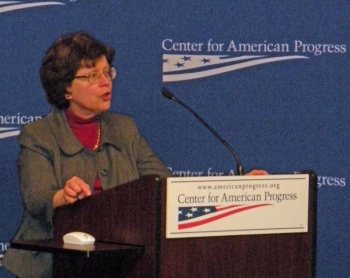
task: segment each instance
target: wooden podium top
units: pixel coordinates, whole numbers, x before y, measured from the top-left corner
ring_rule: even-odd
[[[80,277],[88,278],[101,277],[105,278],[114,277],[124,277],[133,269],[136,262],[144,253],[145,249],[143,246],[122,244],[107,242],[96,242],[92,245],[80,245],[64,244],[62,240],[53,240],[39,240],[15,241],[11,242],[11,248],[21,249],[33,251],[49,252],[53,254],[53,278]]]
[[[89,245],[81,245],[65,244],[60,240],[50,239],[52,240],[37,240],[15,241],[11,241],[11,248],[17,249],[21,249],[33,251],[38,251],[54,253],[63,253],[75,255],[84,257],[91,258],[98,256],[106,256],[104,257],[120,255],[125,256],[141,256],[144,252],[144,246],[131,245],[114,243],[108,242],[95,242],[95,244]]]

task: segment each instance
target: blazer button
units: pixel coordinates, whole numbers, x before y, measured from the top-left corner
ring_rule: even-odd
[[[107,176],[108,174],[108,170],[106,169],[102,169],[101,172],[102,176]]]

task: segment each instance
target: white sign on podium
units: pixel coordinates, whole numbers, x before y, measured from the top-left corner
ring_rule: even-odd
[[[166,231],[166,238],[206,237],[211,236],[288,233],[300,233],[308,231],[308,215],[309,177],[306,173],[296,175],[233,176],[207,177],[173,177],[167,179]]]

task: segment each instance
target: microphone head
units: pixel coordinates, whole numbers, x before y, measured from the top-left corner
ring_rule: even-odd
[[[162,95],[167,98],[173,100],[175,100],[175,98],[171,91],[165,87],[164,86],[161,90]]]

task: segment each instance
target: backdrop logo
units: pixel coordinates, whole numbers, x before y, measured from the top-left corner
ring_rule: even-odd
[[[235,57],[215,55],[192,55],[188,56],[184,55],[163,54],[163,82],[182,81],[206,77],[236,70],[268,63],[294,59],[306,59],[309,57],[301,56],[294,56],[266,58],[263,56],[243,56]]]
[[[41,116],[32,116],[22,115],[18,113],[14,115],[0,115],[0,139],[17,136],[20,132],[21,127],[25,124],[27,124],[42,118]]]
[[[20,129],[19,127],[17,128],[6,128],[0,127],[0,139],[2,139],[10,137],[16,136],[20,133]]]
[[[64,3],[60,2],[47,1],[43,2],[23,3],[23,1],[0,1],[0,13],[3,13],[16,10],[25,9],[43,6],[58,5],[65,5]]]
[[[232,40],[227,43],[216,43],[211,39],[206,43],[176,42],[171,39],[165,39],[162,43],[162,48],[165,53],[163,55],[163,82],[184,81],[207,77],[237,70],[249,67],[289,60],[304,59],[309,59],[310,54],[317,56],[323,54],[344,54],[346,51],[346,45],[329,43],[328,44],[306,43],[300,40],[295,40],[290,43],[270,43],[266,41],[259,43],[242,43]]]

